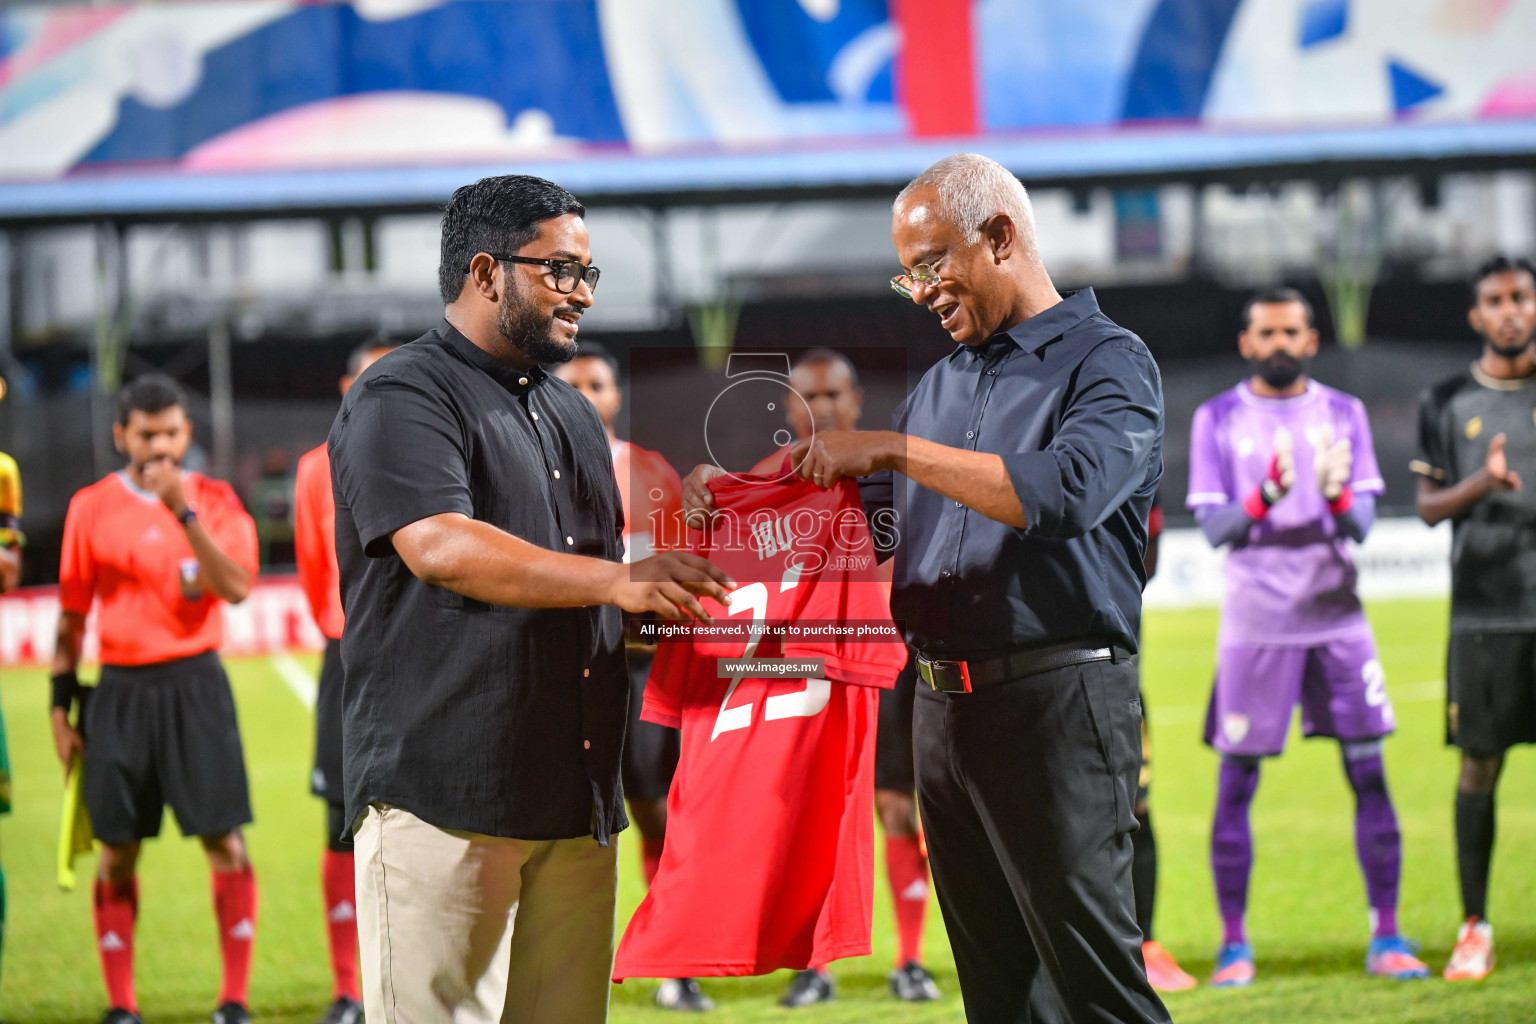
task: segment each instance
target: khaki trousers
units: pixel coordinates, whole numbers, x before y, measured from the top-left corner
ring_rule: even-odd
[[[589,837],[552,841],[522,841],[440,829],[397,807],[371,806],[355,835],[357,916],[365,1011],[370,1024],[600,1024],[606,1020],[613,958],[617,877],[617,842],[604,848]]]

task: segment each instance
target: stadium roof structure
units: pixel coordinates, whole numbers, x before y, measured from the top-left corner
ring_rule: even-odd
[[[1089,133],[1063,131],[881,143],[857,142],[838,148],[710,149],[645,156],[619,151],[584,151],[580,157],[412,166],[188,173],[179,169],[88,168],[51,181],[0,183],[0,225],[12,227],[97,220],[135,221],[256,218],[437,210],[454,188],[485,175],[518,172],[556,179],[591,204],[661,205],[889,195],[933,161],[957,151],[975,150],[997,159],[1032,186],[1136,185],[1170,181],[1244,183],[1296,179],[1328,181],[1357,176],[1531,167],[1536,160],[1536,121],[1514,120],[1281,132],[1202,129],[1179,125],[1135,127]]]

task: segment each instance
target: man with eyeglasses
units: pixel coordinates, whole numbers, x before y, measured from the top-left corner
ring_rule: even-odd
[[[606,1020],[616,899],[616,834],[626,826],[619,767],[629,693],[619,610],[706,618],[698,596],[726,597],[726,575],[701,557],[670,552],[622,564],[620,499],[602,421],[582,393],[541,368],[573,358],[579,319],[591,305],[599,270],[591,265],[583,205],[565,189],[539,178],[509,174],[457,189],[444,212],[439,278],[446,323],[363,372],[347,394],[329,439],[343,608],[343,771],[347,822],[354,836],[360,957],[366,1018],[420,1022],[492,1021],[585,1024]]]
[[[1144,973],[1133,902],[1131,834],[1140,761],[1140,713],[1135,666],[1148,517],[1161,472],[1163,414],[1159,370],[1143,342],[1101,313],[1091,290],[1059,295],[1040,259],[1029,199],[1016,177],[987,157],[965,154],[943,159],[911,182],[894,201],[892,234],[899,258],[911,270],[892,283],[937,316],[958,347],[926,373],[895,418],[895,431],[822,432],[790,452],[798,474],[830,488],[845,476],[859,476],[867,514],[890,508],[899,518],[892,617],[905,624],[922,679],[914,715],[918,801],[938,897],[952,945],[968,1021],[988,1024],[1023,1020],[1162,1023],[1170,1018]],[[697,469],[684,483],[684,512],[709,508]]]

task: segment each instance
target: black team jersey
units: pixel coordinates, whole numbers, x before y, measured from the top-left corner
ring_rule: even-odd
[[[1491,378],[1474,363],[1468,372],[1429,387],[1421,398],[1418,456],[1409,466],[1414,472],[1445,486],[1455,485],[1484,466],[1491,438],[1506,434],[1505,451],[1510,468],[1522,477],[1523,489],[1491,491],[1453,524],[1451,632],[1536,632],[1536,375],[1514,381]]]

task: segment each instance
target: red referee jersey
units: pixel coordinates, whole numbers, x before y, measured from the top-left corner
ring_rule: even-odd
[[[641,718],[682,730],[680,759],[667,802],[668,830],[659,868],[617,951],[614,978],[758,975],[784,967],[800,969],[870,952],[873,874],[873,764],[880,687],[890,687],[907,657],[903,643],[827,636],[796,641],[662,642],[648,679]],[[784,485],[721,479],[711,485],[719,509],[736,514],[745,528],[695,536],[695,548],[741,582],[715,622],[750,621],[811,626],[890,622],[885,590],[875,578],[873,551],[852,481],[826,491],[799,480]],[[823,657],[824,678],[719,677],[716,657]]]
[[[681,481],[678,474],[662,455],[627,441],[614,440],[610,446],[623,512],[623,539],[626,561],[636,561],[658,552],[682,545],[686,534],[681,506]]]
[[[295,487],[295,549],[299,581],[320,630],[330,639],[341,639],[344,622],[339,583],[339,570],[335,547],[335,508],[327,446],[323,443],[300,457],[297,469]]]
[[[60,599],[62,610],[87,615],[97,599],[102,663],[119,666],[135,666],[180,659],[218,648],[223,638],[222,602],[210,592],[188,592],[182,581],[196,576],[196,559],[181,525],[158,497],[133,485],[121,471],[81,490],[71,499],[66,516],[60,574]],[[255,575],[258,570],[256,526],[229,485],[189,471],[182,476],[187,502],[219,549]]]

